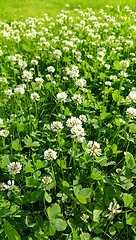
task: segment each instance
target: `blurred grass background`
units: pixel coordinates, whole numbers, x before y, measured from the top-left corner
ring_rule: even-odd
[[[49,17],[54,17],[58,14],[59,14],[61,9],[67,10],[66,9],[65,5],[68,4],[70,5],[70,10],[72,10],[75,8],[81,7],[81,10],[88,8],[92,8],[95,11],[97,11],[101,9],[101,8],[105,9],[106,5],[119,6],[117,5],[124,4],[134,10],[136,9],[136,0],[126,1],[128,0],[0,0],[0,20],[6,20],[9,22],[11,21],[24,19],[28,17],[42,17],[44,13],[48,13]]]

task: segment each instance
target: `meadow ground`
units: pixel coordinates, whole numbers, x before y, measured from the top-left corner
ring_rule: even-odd
[[[0,0],[1,19],[0,24],[0,240],[125,240],[136,240],[136,108],[136,16],[134,0],[129,3],[125,2],[113,1],[64,1],[22,0]]]
[[[44,13],[48,13],[49,17],[53,17],[60,12],[61,9],[66,9],[65,5],[68,4],[70,5],[70,10],[74,9],[75,8],[81,7],[81,9],[91,8],[95,11],[97,11],[101,9],[102,8],[106,9],[105,8],[107,4],[110,5],[114,6],[118,5],[123,4],[130,7],[132,10],[136,9],[136,1],[134,0],[129,1],[123,0],[82,0],[53,0],[48,1],[46,0],[5,0],[1,0],[0,3],[0,19],[2,20],[13,21],[19,19],[30,17],[34,17],[39,16],[37,17],[42,17]]]

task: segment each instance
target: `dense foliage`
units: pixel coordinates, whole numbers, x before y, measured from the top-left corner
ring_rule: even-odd
[[[136,40],[136,13],[126,7],[117,7],[107,6],[107,14],[102,8],[97,14],[88,8],[85,12],[75,8],[73,15],[68,11],[63,11],[54,19],[50,18],[45,13],[42,19],[28,18],[25,22],[17,21],[8,24],[4,21],[0,23],[0,168],[0,222],[1,226],[0,239],[18,240],[69,239],[91,240],[124,239],[136,239],[136,192],[135,188],[136,160],[136,69],[136,58],[135,54]]]

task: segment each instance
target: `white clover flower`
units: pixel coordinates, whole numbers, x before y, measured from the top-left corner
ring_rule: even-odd
[[[34,92],[35,93],[31,93],[31,97],[32,101],[39,101],[40,96],[39,95],[38,93]]]
[[[4,183],[0,183],[0,190],[4,190],[3,191],[7,189],[7,185],[3,182]]]
[[[136,109],[131,107],[129,108],[127,108],[126,113],[126,114],[128,118],[133,118],[131,119],[136,118]]]
[[[68,52],[69,51],[69,47],[63,47],[63,51]]]
[[[77,105],[82,104],[82,96],[80,94],[77,94],[73,95],[72,99],[75,103]]]
[[[94,57],[91,55],[87,55],[87,58],[92,59]]]
[[[20,173],[20,171],[22,168],[22,164],[19,162],[13,162],[9,164],[8,167],[9,174],[15,174]]]
[[[45,184],[50,184],[52,182],[52,178],[50,176],[46,176],[42,178],[42,182]]]
[[[4,129],[0,131],[0,136],[5,137],[7,137],[9,135],[9,131],[8,130],[4,130]]]
[[[30,82],[31,79],[33,79],[33,74],[29,71],[24,70],[23,73],[22,78],[25,80],[23,81]]]
[[[72,118],[67,119],[66,124],[67,126],[72,128],[72,127],[80,125],[82,126],[82,123],[80,119],[75,117],[70,117]]]
[[[51,75],[49,74],[46,75],[47,80],[50,80],[51,79]]]
[[[132,58],[132,60],[135,64],[136,62],[136,58]]]
[[[51,124],[51,128],[53,132],[61,132],[62,128],[63,130],[63,125],[60,121],[56,121],[55,123],[55,121]]]
[[[25,69],[27,67],[27,63],[21,59],[20,61],[19,59],[18,65],[23,69]]]
[[[133,45],[133,41],[129,40],[126,40],[126,41],[125,45],[129,47],[132,47]]]
[[[105,64],[105,69],[106,67],[109,71],[110,68],[110,65],[109,64]]]
[[[128,98],[129,96],[130,100],[136,103],[136,91],[132,91],[130,92]]]
[[[125,124],[127,122],[122,119],[119,119],[119,120],[121,124]]]
[[[36,84],[40,89],[42,85],[43,87],[43,84],[44,80],[40,77],[41,78],[37,77],[35,80]]]
[[[94,141],[93,143],[93,141],[89,141],[87,145],[89,147],[85,149],[87,151],[85,152],[91,155],[97,156],[101,155],[101,153],[100,144]]]
[[[38,65],[38,61],[36,60],[31,60],[31,64],[36,65]]]
[[[48,66],[50,67],[47,67],[48,72],[53,72],[51,73],[55,72],[55,68],[52,66]]]
[[[0,56],[4,55],[3,54],[2,50],[0,48]]]
[[[11,61],[14,65],[16,61],[17,60],[15,56],[8,56],[8,60]]]
[[[125,60],[121,60],[123,61],[120,61],[120,65],[124,68],[128,68],[129,66],[129,61]]]
[[[5,90],[4,92],[8,97],[9,98],[14,94],[11,89],[7,89],[9,90]]]
[[[55,85],[56,85],[56,81],[52,81],[52,84]]]
[[[88,222],[89,215],[85,214],[84,214],[80,217],[81,219],[82,220],[86,223],[87,222]]]
[[[118,168],[117,167],[116,171],[118,174],[121,173],[122,169]]]
[[[81,121],[86,122],[87,121],[87,117],[84,115],[80,115],[79,118]]]
[[[9,196],[14,188],[16,188],[14,184],[14,180],[10,181],[12,180],[8,180],[7,185],[8,183],[7,187],[8,191],[7,196]]]
[[[72,138],[77,142],[82,143],[85,138],[84,136],[86,135],[82,126],[80,125],[76,125],[72,127],[71,130],[72,135],[71,138]]]
[[[23,87],[17,86],[14,90],[14,92],[18,94],[23,95],[25,92]]]
[[[111,75],[110,78],[110,80],[117,80],[117,76],[115,75]]]
[[[63,102],[65,102],[66,98],[67,98],[67,94],[64,92],[60,92],[62,93],[58,93],[57,96],[58,101]]]
[[[113,218],[115,213],[119,213],[123,210],[119,210],[120,207],[119,204],[115,203],[113,206],[113,202],[110,202],[110,206],[109,206],[108,210],[110,210],[109,214],[108,214],[104,217]]]
[[[49,148],[48,150],[44,151],[44,159],[49,160],[55,160],[57,157],[57,152],[56,152],[52,149]]]
[[[11,114],[11,118],[10,116],[11,120],[13,120],[18,116],[15,114]]]
[[[0,124],[3,124],[3,120],[4,119],[0,118]]]
[[[0,82],[7,84],[8,84],[8,82],[6,78],[4,77],[0,77]]]
[[[60,50],[57,49],[53,51],[53,54],[56,59],[59,59],[61,57],[62,53]]]
[[[72,68],[71,72],[70,69],[67,74],[71,76],[70,77],[75,79],[79,77],[79,71],[77,66],[73,65]]]
[[[82,77],[81,79],[77,79],[75,83],[76,85],[82,88],[83,88],[86,83],[86,79],[85,81]]]
[[[109,81],[105,81],[105,85],[111,86],[112,83]]]
[[[123,77],[128,77],[128,74],[124,71],[122,71],[118,74]]]

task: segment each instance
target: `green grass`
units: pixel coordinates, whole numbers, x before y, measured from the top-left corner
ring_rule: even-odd
[[[53,17],[60,12],[61,9],[66,9],[65,5],[68,4],[70,5],[70,9],[78,8],[80,5],[81,9],[83,9],[88,8],[86,7],[93,8],[95,12],[96,11],[102,8],[105,8],[106,5],[113,5],[113,6],[117,5],[124,4],[128,6],[132,9],[136,9],[136,1],[134,0],[129,1],[129,2],[125,0],[73,0],[49,0],[51,1],[43,0],[0,0],[0,19],[3,20],[12,21],[23,18],[23,19],[31,16],[32,17],[42,17],[43,13],[48,13],[50,17]]]

